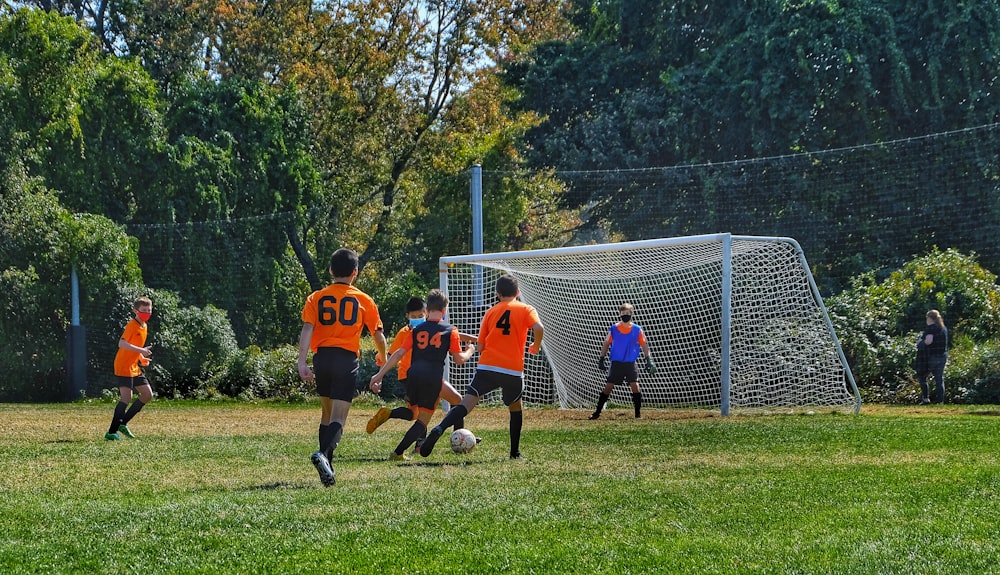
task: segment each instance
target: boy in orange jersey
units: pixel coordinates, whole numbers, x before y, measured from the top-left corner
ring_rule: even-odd
[[[509,427],[511,459],[522,459],[519,447],[523,419],[522,404],[524,356],[524,350],[529,330],[533,333],[533,341],[527,351],[533,355],[539,352],[544,332],[544,328],[535,309],[531,306],[517,300],[519,289],[517,279],[509,275],[504,275],[497,279],[496,290],[500,301],[486,312],[481,325],[477,345],[480,354],[476,372],[460,404],[452,409],[439,425],[430,430],[420,449],[421,456],[426,457],[430,455],[437,440],[443,435],[444,431],[462,419],[475,408],[481,397],[498,388],[502,389],[502,398],[510,413]]]
[[[397,407],[391,410],[385,407],[379,408],[369,420],[366,427],[366,432],[370,434],[390,419],[401,419],[407,421],[412,421],[417,417],[418,407],[411,401],[407,378],[411,357],[411,353],[405,353],[399,361],[397,367],[397,377],[406,392],[407,406]],[[409,323],[398,331],[388,350],[389,357],[399,349],[403,347],[405,341],[411,338],[412,330],[425,321],[426,313],[424,300],[414,295],[408,301],[406,305],[406,318]],[[461,396],[449,382],[442,380],[439,398],[454,406],[461,401]],[[460,341],[475,341],[475,337],[459,332]],[[422,442],[423,436],[416,441],[417,448]],[[456,428],[463,427],[462,422],[458,422]]]
[[[335,485],[335,475],[330,460],[339,442],[355,392],[359,368],[360,338],[365,327],[372,334],[377,351],[376,363],[381,366],[386,360],[386,341],[378,309],[370,296],[353,286],[358,274],[358,256],[352,249],[340,248],[332,254],[329,269],[334,282],[308,296],[301,314],[303,325],[299,338],[298,371],[303,381],[315,381],[321,402],[321,418],[319,428],[319,449],[311,455],[311,460],[324,486]],[[307,356],[310,349],[314,352],[312,370],[307,363]]]
[[[427,305],[427,319],[412,329],[409,337],[404,337],[399,347],[376,374],[371,378],[370,387],[376,394],[381,388],[381,381],[387,371],[393,367],[405,356],[411,355],[408,377],[407,397],[418,417],[391,455],[390,460],[406,460],[405,450],[426,435],[427,425],[434,412],[441,390],[444,367],[449,353],[456,364],[461,365],[471,357],[475,350],[474,345],[468,344],[462,350],[458,329],[444,321],[449,299],[439,290],[435,289],[428,294]]]
[[[393,409],[382,407],[369,419],[365,431],[372,433],[390,419],[402,419],[406,421],[412,421],[416,416],[417,410],[416,405],[410,402],[409,387],[407,387],[407,373],[410,367],[410,360],[411,354],[405,353],[396,366],[396,376],[403,388],[407,393],[406,399],[407,406]],[[411,337],[414,328],[423,323],[427,313],[425,308],[423,299],[413,295],[406,303],[406,318],[407,324],[400,328],[389,347],[389,357],[402,347],[404,342]],[[441,381],[441,399],[455,406],[463,398],[454,387],[446,381]],[[475,341],[475,338],[469,339],[464,333],[459,333],[459,338],[463,341]]]
[[[146,297],[138,297],[133,304],[134,319],[128,322],[119,341],[114,363],[114,372],[119,388],[119,397],[109,429],[105,436],[105,440],[120,440],[120,434],[130,438],[135,438],[127,424],[152,398],[151,386],[140,366],[148,366],[152,348],[145,346],[147,334],[147,323],[152,313],[152,301]],[[138,396],[133,403],[133,391],[138,391]]]
[[[599,354],[598,365],[599,370],[607,373],[604,390],[599,394],[596,409],[589,419],[594,420],[598,419],[616,384],[628,381],[631,388],[635,418],[640,418],[642,398],[638,382],[638,371],[635,363],[641,352],[645,359],[646,370],[650,375],[655,374],[656,367],[651,357],[649,348],[642,327],[633,323],[634,305],[626,302],[619,307],[620,322],[609,327],[608,334]],[[607,363],[609,349],[611,357],[610,370]]]

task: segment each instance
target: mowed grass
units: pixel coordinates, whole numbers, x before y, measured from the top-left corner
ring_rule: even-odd
[[[371,436],[363,428],[374,407],[355,405],[334,462],[338,485],[323,489],[308,457],[315,447],[319,405],[204,404],[156,401],[130,425],[139,438],[108,443],[102,439],[113,405],[107,402],[54,405],[0,405],[0,573],[381,573],[1000,573],[1000,495],[1000,417],[988,407],[949,406],[932,409],[866,406],[859,415],[824,414],[723,417],[713,413],[646,410],[640,421],[623,409],[613,409],[597,421],[587,421],[588,411],[527,410],[522,446],[526,461],[509,461],[505,409],[478,408],[466,422],[485,441],[469,456],[451,454],[445,437],[430,458],[398,463],[385,459],[408,425],[393,419]]]

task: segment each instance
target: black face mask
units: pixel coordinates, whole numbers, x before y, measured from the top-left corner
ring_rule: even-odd
[[[627,323],[631,321],[632,317],[632,315],[628,314],[624,314],[620,316],[620,320],[625,323]]]

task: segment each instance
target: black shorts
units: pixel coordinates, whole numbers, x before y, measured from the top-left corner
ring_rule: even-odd
[[[417,406],[421,410],[433,412],[436,408],[437,403],[441,390],[441,380],[425,381],[418,377],[407,377],[406,395],[408,404]]]
[[[144,373],[134,377],[130,376],[116,376],[117,384],[118,387],[127,387],[133,389],[140,386],[145,385],[149,386],[150,384]]]
[[[502,389],[502,398],[505,405],[509,406],[522,397],[523,389],[523,382],[521,377],[487,370],[477,369],[474,378],[467,388],[466,393],[481,398],[490,392],[499,388]]]
[[[317,392],[321,397],[326,397],[331,399],[352,402],[356,390],[359,371],[359,358],[355,352],[335,347],[324,347],[318,349],[313,358],[313,369],[315,377]]]
[[[626,383],[631,383],[638,382],[638,371],[635,362],[624,362],[612,361],[606,382],[611,384]]]

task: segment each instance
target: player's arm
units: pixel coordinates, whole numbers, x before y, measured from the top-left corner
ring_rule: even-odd
[[[531,328],[533,335],[533,341],[528,349],[528,353],[535,354],[539,353],[543,337],[544,337],[544,328],[542,323],[538,320]]]
[[[375,360],[377,365],[381,366],[385,364],[387,360],[386,358],[387,354],[387,342],[385,337],[383,328],[380,326],[374,331],[373,336],[374,343],[377,351]]]
[[[476,349],[475,344],[467,340],[463,340],[462,336],[463,335],[456,330],[453,336],[455,339],[452,347],[451,356],[456,365],[462,365],[472,357]],[[454,349],[459,348],[462,341],[466,342],[465,350],[458,351],[454,351]]]
[[[474,343],[478,342],[478,336],[473,335],[461,332],[458,332],[459,339],[463,342],[470,342]]]
[[[314,328],[313,324],[305,322],[302,327],[299,338],[298,363],[298,371],[301,378],[305,381],[313,381],[314,375],[307,362],[308,354]]]
[[[379,393],[381,390],[381,382],[385,374],[391,369],[396,366],[408,350],[403,348],[399,348],[389,356],[378,372],[371,377],[369,388],[375,393]]]

